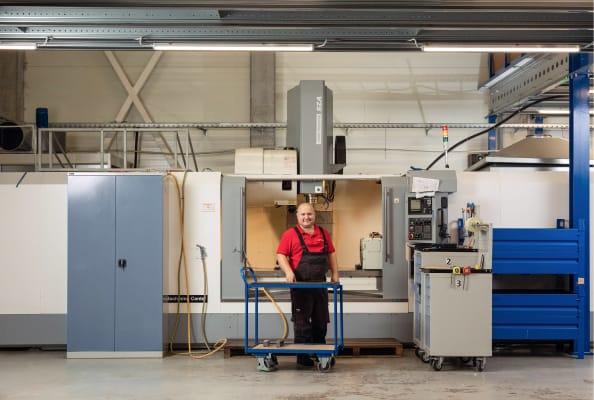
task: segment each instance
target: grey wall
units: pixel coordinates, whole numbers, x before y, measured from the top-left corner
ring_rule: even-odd
[[[19,122],[23,120],[24,104],[24,56],[23,52],[15,51],[1,51],[0,56],[0,117]]]
[[[30,315],[0,315],[0,346],[9,346],[66,345],[66,315],[62,314]],[[405,343],[412,341],[412,314],[370,314],[344,315],[345,338],[395,338]],[[207,323],[207,334],[209,341],[213,342],[222,337],[238,339],[244,337],[244,314],[213,314],[208,316]],[[265,314],[261,316],[260,334],[261,338],[276,338],[282,336],[282,327],[280,318],[276,315]],[[193,314],[194,334],[193,343],[201,343],[200,314]],[[180,324],[175,342],[182,343],[186,342],[185,333],[185,315],[181,315]],[[175,322],[175,314],[169,314],[169,333]],[[591,328],[594,322],[594,312],[590,312]],[[292,326],[289,320],[289,331],[292,338]],[[332,336],[332,331],[330,327],[328,337]]]

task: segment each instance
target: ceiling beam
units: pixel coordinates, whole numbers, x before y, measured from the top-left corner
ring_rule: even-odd
[[[330,6],[351,5],[357,3],[346,1],[300,2],[313,6],[309,9],[295,6],[292,10],[290,1],[285,9],[277,8],[274,2],[229,2],[227,9],[206,8],[206,4],[216,4],[204,1],[203,7],[59,7],[37,6],[0,6],[0,41],[35,41],[39,47],[53,48],[118,49],[152,49],[152,43],[163,41],[193,41],[311,43],[318,46],[315,51],[371,51],[420,50],[415,43],[442,43],[473,44],[477,43],[558,45],[571,44],[588,48],[592,41],[592,8],[582,9],[583,2],[563,2],[566,9],[556,8],[558,2],[540,1],[541,6],[534,9],[511,8],[504,11],[498,8],[484,8],[488,2],[478,0],[475,8],[430,8],[431,1],[419,1],[414,9],[406,2],[381,2],[387,9],[360,9],[356,6],[324,11],[322,5]],[[256,11],[249,7],[259,5],[270,7],[266,10]],[[251,5],[246,8],[228,9],[234,5]],[[467,4],[471,3],[461,1],[447,3]],[[519,4],[532,3],[518,0]]]

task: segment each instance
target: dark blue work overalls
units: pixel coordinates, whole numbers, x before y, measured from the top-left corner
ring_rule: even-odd
[[[294,324],[294,343],[307,343],[324,344],[329,321],[328,298],[328,290],[324,289],[291,289],[292,313],[292,320]],[[297,282],[325,282],[329,267],[328,254],[328,246],[324,230],[320,228],[324,243],[322,252],[310,252],[305,244],[303,237],[297,227],[294,228],[302,247],[302,257],[297,267],[294,271]]]

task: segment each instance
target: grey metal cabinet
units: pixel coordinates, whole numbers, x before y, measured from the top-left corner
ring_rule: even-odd
[[[101,175],[73,174],[68,177],[68,284],[67,357],[110,357],[114,356],[153,357],[162,356],[164,339],[163,328],[163,184],[161,175]]]
[[[491,338],[492,324],[491,300],[492,294],[492,277],[490,273],[476,273],[466,276],[458,275],[453,277],[449,272],[430,272],[423,271],[421,277],[422,287],[421,291],[422,295],[421,305],[422,313],[420,317],[421,329],[421,345],[430,357],[490,357],[492,353],[492,342]]]

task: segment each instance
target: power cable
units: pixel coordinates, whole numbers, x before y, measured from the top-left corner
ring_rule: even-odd
[[[274,298],[268,290],[264,288],[260,288],[262,291],[272,304],[278,313],[282,321],[283,325],[283,335],[281,340],[286,340],[288,336],[288,321],[284,313]],[[245,261],[248,268],[253,268],[247,257],[245,257]]]
[[[203,246],[200,246],[204,284],[204,292],[202,304],[202,314],[201,318],[202,326],[202,336],[207,352],[196,352],[192,350],[192,327],[189,276],[187,262],[187,258],[185,254],[184,234],[185,204],[185,186],[188,170],[185,170],[183,177],[182,184],[180,189],[177,177],[169,172],[165,177],[173,180],[175,186],[179,204],[179,212],[181,239],[180,251],[178,259],[177,284],[177,301],[176,318],[172,334],[169,339],[169,348],[171,353],[178,355],[184,355],[196,359],[201,359],[209,356],[219,351],[227,344],[227,338],[222,338],[217,341],[211,349],[206,334],[206,319],[208,286],[207,279],[207,271],[205,259],[206,255]],[[181,276],[181,271],[183,265],[185,284],[187,339],[187,352],[173,352],[173,344],[179,328],[180,318]]]
[[[523,106],[522,107],[503,119],[492,126],[481,131],[477,133],[471,135],[455,143],[453,146],[449,147],[448,152],[453,150],[466,142],[486,133],[493,129],[498,127],[506,122],[521,112],[530,107],[542,102],[559,98],[566,97],[566,95],[554,95],[535,100]],[[433,160],[426,168],[427,171],[436,164],[439,160],[445,156],[445,150],[440,155]]]

